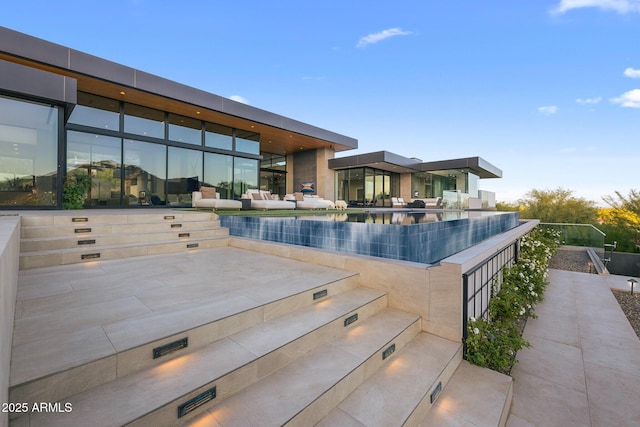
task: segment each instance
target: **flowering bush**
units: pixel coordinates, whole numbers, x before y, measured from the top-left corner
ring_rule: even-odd
[[[560,234],[554,230],[537,228],[521,239],[521,250],[517,264],[504,270],[501,279],[494,282],[491,298],[489,302],[487,319],[469,318],[466,343],[467,347],[467,360],[471,363],[505,373],[509,373],[512,366],[517,362],[515,355],[517,351],[531,345],[521,337],[521,322],[528,317],[535,317],[534,306],[542,300],[547,283],[547,272],[549,261],[559,246]]]

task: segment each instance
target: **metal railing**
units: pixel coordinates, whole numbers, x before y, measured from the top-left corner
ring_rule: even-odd
[[[495,286],[495,292],[499,291],[502,280],[502,273],[505,268],[513,266],[517,262],[520,249],[520,237],[491,256],[482,261],[462,275],[463,283],[463,326],[462,330],[463,342],[463,356],[466,360],[467,347],[466,349],[466,342],[468,334],[468,319],[471,317],[488,319],[488,312],[489,302],[493,294]]]

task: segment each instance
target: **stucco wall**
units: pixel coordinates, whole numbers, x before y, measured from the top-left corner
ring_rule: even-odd
[[[8,396],[10,365],[15,309],[19,263],[19,240],[20,220],[19,216],[0,216],[0,404],[8,402]],[[8,413],[0,413],[0,427],[8,427]]]
[[[538,221],[532,221],[489,239],[442,261],[439,265],[432,265],[327,251],[311,248],[236,237],[230,238],[229,245],[246,249],[356,272],[360,274],[360,285],[387,292],[390,307],[416,314],[422,317],[422,330],[460,343],[462,336],[462,274],[510,243],[529,232],[537,225]]]

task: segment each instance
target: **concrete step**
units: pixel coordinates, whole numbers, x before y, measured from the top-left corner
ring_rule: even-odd
[[[398,349],[390,356],[387,364],[356,389],[316,426],[325,427],[340,425],[379,426],[416,426],[424,418],[451,378],[462,359],[462,345],[427,333],[421,332],[402,349]]]
[[[210,228],[220,228],[220,223],[218,219],[212,219],[185,221],[178,221],[174,220],[168,221],[150,221],[150,218],[148,222],[122,223],[96,223],[86,222],[73,225],[37,226],[21,226],[21,239],[29,239],[58,237],[81,238],[92,235],[122,234],[139,233],[152,233],[161,231],[172,232],[185,231]]]
[[[212,219],[218,219],[218,215],[214,213],[186,211],[181,211],[166,209],[149,211],[136,209],[127,210],[117,209],[119,210],[98,211],[94,210],[30,212],[21,212],[21,223],[23,227],[54,226],[80,226],[83,224],[122,224],[144,222],[159,222],[176,221],[180,222],[193,221],[204,221]]]
[[[247,328],[252,328],[297,310],[304,312],[320,310],[324,306],[328,313],[347,311],[369,304],[377,310],[386,305],[386,297],[382,292],[356,288],[359,276],[344,271],[330,283],[322,275],[292,278],[285,284],[274,284],[265,290],[262,283],[231,291],[228,286],[204,288],[199,284],[159,289],[159,297],[154,301],[153,287],[138,286],[138,298],[156,311],[140,312],[140,302],[129,297],[132,291],[125,286],[117,287],[108,292],[88,290],[73,300],[60,296],[58,305],[42,307],[31,305],[24,308],[42,314],[16,320],[12,361],[10,397],[22,401],[56,401],[99,385],[141,370],[154,369],[169,360],[196,350]],[[154,350],[174,343],[179,351],[154,359]],[[174,301],[173,305],[163,308],[168,298]],[[180,348],[186,340],[187,347]]]
[[[186,230],[174,231],[135,233],[113,234],[96,234],[77,236],[79,235],[41,238],[29,238],[21,240],[20,248],[22,253],[70,249],[85,249],[94,247],[109,246],[124,244],[164,241],[185,241],[192,238],[225,237],[229,235],[228,229],[217,226],[211,221],[202,224],[203,228]]]
[[[268,377],[296,359],[324,343],[331,347],[336,337],[362,327],[367,328],[369,318],[387,307],[386,294],[365,288],[358,288],[323,300],[270,320],[242,330],[190,352],[173,358],[157,365],[133,372],[64,400],[72,406],[73,412],[54,414],[29,414],[30,426],[83,425],[100,426],[123,425],[171,425],[188,420],[209,408],[213,403],[222,401],[263,378]],[[419,325],[418,317],[397,312],[386,314],[386,324],[395,325],[395,335],[413,325],[417,332]],[[215,386],[215,397],[211,403],[196,407],[194,411],[178,420],[179,408]],[[357,312],[359,320],[345,327],[345,319]]]
[[[81,247],[73,249],[54,250],[20,253],[20,270],[68,264],[117,259],[141,256],[211,248],[228,245],[228,235],[210,237],[182,239],[154,241],[103,246]]]
[[[391,361],[383,355],[393,345],[398,351],[420,331],[419,317],[402,312],[388,309],[367,320],[350,326],[341,337],[321,345],[247,388],[210,408],[208,412],[198,417],[189,425],[206,426],[280,426],[284,425],[313,426],[319,421],[364,381],[378,370],[387,368]]]
[[[488,369],[477,367],[463,360],[460,365],[434,405],[432,409],[419,424],[422,427],[490,426],[502,427],[506,425],[513,394],[513,381],[512,377]]]

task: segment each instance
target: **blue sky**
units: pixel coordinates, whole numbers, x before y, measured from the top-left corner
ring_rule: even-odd
[[[483,180],[480,188],[496,192],[498,201],[516,201],[532,189],[554,189],[560,187],[574,191],[574,195],[603,204],[600,197],[640,187],[640,0],[453,0],[445,1],[404,0],[294,1],[167,1],[163,0],[57,1],[22,0],[3,4],[0,25],[114,61],[358,139],[360,149],[342,155],[384,150],[429,161],[478,155],[503,170],[503,179]]]

